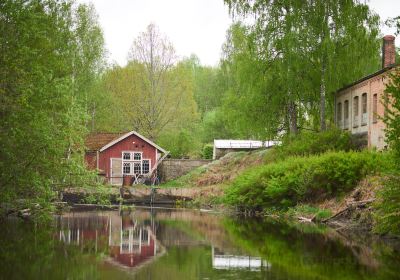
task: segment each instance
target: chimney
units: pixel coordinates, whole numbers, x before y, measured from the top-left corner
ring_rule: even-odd
[[[382,54],[382,68],[385,68],[391,66],[395,64],[395,37],[391,35],[387,35],[383,37]]]

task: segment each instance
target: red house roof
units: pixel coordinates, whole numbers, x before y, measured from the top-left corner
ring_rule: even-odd
[[[127,132],[119,133],[106,133],[101,132],[97,133],[92,133],[87,136],[85,141],[85,145],[88,151],[97,151],[101,149],[104,146],[116,139],[117,139],[126,133]]]
[[[105,150],[119,142],[132,135],[135,135],[151,145],[163,153],[167,153],[168,152],[150,140],[145,137],[134,131],[129,132],[113,133],[95,133],[91,134],[86,138],[85,145],[88,151],[99,151],[101,152]]]

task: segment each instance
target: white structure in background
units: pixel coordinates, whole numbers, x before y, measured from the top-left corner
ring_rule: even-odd
[[[218,159],[230,152],[239,151],[246,151],[263,148],[269,148],[273,146],[278,145],[282,142],[278,141],[268,141],[262,142],[264,141],[248,140],[226,140],[218,139],[220,140],[214,139],[213,156],[213,160]]]
[[[247,269],[257,271],[269,269],[271,265],[266,261],[259,257],[250,256],[232,255],[223,254],[213,247],[212,248],[212,267],[216,269],[223,269],[227,270],[234,269]]]

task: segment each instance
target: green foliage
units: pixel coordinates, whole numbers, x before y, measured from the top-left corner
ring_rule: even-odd
[[[115,194],[110,187],[106,187],[103,185],[99,185],[95,186],[91,186],[90,188],[86,188],[85,193],[86,193],[84,197],[84,203],[94,204],[103,205],[109,205],[112,197]]]
[[[207,143],[211,142],[215,139],[224,139],[235,138],[234,132],[232,128],[226,124],[228,120],[221,109],[215,109],[204,114],[203,119],[201,124],[200,137],[203,143]]]
[[[224,229],[229,233],[229,239],[251,255],[259,256],[263,259],[267,260],[271,267],[278,267],[276,279],[312,279],[337,280],[371,279],[378,280],[397,279],[398,261],[396,250],[392,243],[384,242],[376,238],[366,241],[365,236],[353,237],[351,243],[343,241],[343,237],[334,230],[324,226],[311,223],[290,223],[286,221],[246,219],[229,220],[224,221]],[[374,270],[368,265],[362,265],[363,261],[367,257],[369,263],[373,262],[382,264],[379,269]],[[271,269],[271,275],[277,270]],[[356,243],[358,250],[353,250]],[[367,254],[361,252],[369,251]]]
[[[214,148],[213,144],[207,144],[203,147],[202,158],[205,159],[212,159],[213,155],[213,148]]]
[[[385,180],[381,189],[378,194],[378,201],[376,202],[375,221],[375,231],[382,233],[400,234],[400,179],[399,175],[400,169],[399,161],[400,157],[400,69],[395,69],[390,75],[390,81],[386,88],[385,92],[386,96],[383,102],[385,106],[385,112],[384,121],[386,125],[386,138],[393,153],[393,159],[394,167],[393,169]]]
[[[251,208],[264,207],[270,207],[285,208],[296,205],[298,203],[316,202],[326,198],[338,196],[345,192],[349,191],[366,175],[385,169],[387,156],[373,152],[363,152],[329,152],[324,154],[307,157],[290,157],[278,162],[264,165],[246,172],[238,176],[230,188],[226,190],[225,198],[227,204],[242,206]]]
[[[318,133],[305,131],[295,136],[290,135],[282,139],[282,144],[276,148],[278,153],[283,157],[295,155],[302,156],[312,155],[316,154],[320,154],[329,151],[343,151],[356,150],[352,143],[350,133],[337,129],[330,129],[330,130]]]
[[[129,131],[133,129],[144,135],[152,140],[156,141],[164,134],[181,133],[180,138],[185,137],[183,130],[189,131],[193,135],[194,127],[198,120],[197,106],[194,96],[194,84],[192,68],[186,60],[176,61],[175,51],[171,43],[159,30],[154,24],[150,24],[134,41],[130,51],[128,65],[124,67],[115,66],[109,69],[102,78],[100,85],[102,95],[107,96],[107,106],[102,106],[101,110],[96,117],[96,130],[110,130]],[[188,142],[180,145],[189,145],[188,139],[183,139]]]
[[[286,214],[299,217],[300,216],[311,217],[315,217],[316,221],[320,221],[329,217],[332,215],[331,211],[327,209],[321,209],[305,204],[300,204],[293,208],[289,209],[288,213]]]
[[[87,116],[87,95],[99,70],[102,59],[103,41],[101,32],[90,7],[73,5],[71,1],[15,1],[8,0],[0,2],[0,46],[1,50],[0,63],[0,132],[0,201],[11,200],[20,197],[35,199],[50,199],[53,194],[52,186],[64,182],[70,174],[83,169],[82,151],[83,137],[86,132]]]
[[[385,107],[385,112],[384,121],[386,125],[386,129],[385,134],[388,142],[396,157],[400,159],[400,69],[396,69],[389,75],[390,81],[386,86],[385,93],[385,100],[383,100]],[[398,167],[400,170],[400,165]]]
[[[237,106],[243,105],[246,109],[253,108],[252,112],[257,112],[257,120],[271,114],[266,126],[268,130],[277,127],[282,127],[295,134],[300,126],[321,127],[321,131],[325,129],[326,116],[332,116],[333,95],[327,94],[375,70],[379,67],[379,17],[369,10],[368,6],[357,0],[349,1],[322,0],[312,1],[294,1],[290,0],[276,1],[225,0],[233,14],[244,17],[255,17],[254,23],[247,27],[242,28],[243,32],[234,31],[228,35],[228,47],[224,51],[232,80],[230,86],[233,90],[230,101]],[[248,119],[248,127],[254,127],[255,123]],[[251,102],[254,106],[247,106]]]
[[[198,153],[200,149],[201,144],[198,139],[195,138],[195,135],[188,130],[184,129],[179,130],[173,130],[162,133],[158,139],[157,143],[164,148],[169,151],[171,156],[174,158],[183,158],[198,157]]]
[[[376,210],[374,214],[375,221],[375,225],[374,230],[380,233],[390,233],[400,235],[400,177],[397,175],[389,175],[385,180],[382,189],[378,193],[378,199],[375,205]]]
[[[167,187],[165,188],[172,187],[187,187],[192,186],[194,179],[207,170],[207,167],[205,166],[201,166],[180,177],[174,180],[169,181],[164,184],[162,184],[162,187]]]

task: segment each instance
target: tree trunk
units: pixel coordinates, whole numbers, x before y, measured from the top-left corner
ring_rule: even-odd
[[[326,110],[325,112],[326,106],[326,92],[325,75],[326,69],[325,60],[322,61],[321,74],[320,94],[320,129],[321,131],[325,131],[326,129]]]
[[[92,132],[95,131],[95,112],[96,108],[94,103],[93,105],[92,114],[92,119],[91,130]]]
[[[295,102],[291,101],[290,101],[288,105],[288,114],[289,130],[290,134],[292,134],[293,135],[298,133],[297,120],[297,111]]]

